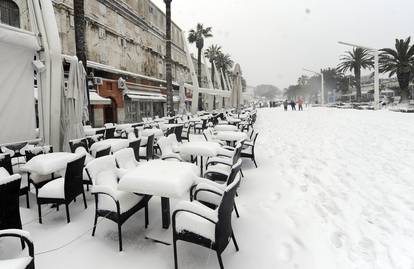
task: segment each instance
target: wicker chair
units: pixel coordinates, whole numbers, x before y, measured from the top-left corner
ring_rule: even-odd
[[[66,169],[65,176],[60,178],[55,179],[47,183],[40,188],[39,189],[37,195],[37,199],[39,219],[39,223],[42,223],[41,210],[41,204],[57,204],[58,207],[61,204],[65,204],[66,210],[67,222],[70,223],[69,205],[78,195],[82,194],[84,202],[85,210],[87,206],[83,185],[83,168],[85,160],[85,156],[81,157],[68,163]]]
[[[0,260],[0,268],[15,269],[19,269],[23,268],[28,269],[35,269],[34,258],[34,246],[31,237],[29,233],[20,229],[5,229],[0,231],[0,238],[11,237],[15,237],[21,240],[23,246],[26,245],[28,246],[28,252],[29,256],[25,257],[21,257],[10,259],[3,260],[5,259]]]
[[[258,134],[259,133],[255,132],[252,139],[252,142],[246,142],[243,147],[243,149],[241,152],[241,157],[244,158],[250,158],[254,163],[257,169],[257,166],[258,168],[255,158],[255,146],[258,135]]]
[[[216,251],[219,263],[221,269],[224,269],[221,254],[226,248],[231,238],[237,251],[239,250],[233,231],[231,223],[231,217],[234,206],[234,198],[236,194],[236,190],[240,182],[240,178],[236,178],[225,190],[217,210],[213,210],[196,201],[191,202],[183,201],[178,204],[172,216],[173,242],[175,268],[178,269],[177,248],[177,241],[180,240],[199,245]]]
[[[139,158],[140,159],[144,159],[148,161],[150,160],[148,159],[154,159],[154,135],[149,135],[151,136],[148,136],[147,144],[140,147]]]
[[[118,191],[116,187],[119,179],[116,173],[116,161],[114,156],[105,156],[89,163],[86,167],[87,172],[93,183],[92,192],[95,197],[95,210],[94,227],[92,233],[93,237],[95,234],[98,217],[104,217],[117,223],[119,240],[119,251],[122,251],[122,237],[121,226],[126,221],[136,212],[143,208],[145,209],[145,227],[148,227],[148,202],[152,196],[146,195],[139,195],[127,192]]]

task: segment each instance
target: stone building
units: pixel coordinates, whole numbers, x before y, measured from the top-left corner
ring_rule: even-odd
[[[93,74],[93,88],[101,97],[108,98],[108,102],[91,98],[95,125],[99,126],[106,122],[128,122],[139,121],[144,117],[157,115],[162,116],[165,110],[165,80],[165,13],[149,0],[85,0],[86,38],[88,74]],[[73,0],[52,0],[62,45],[62,55],[75,55],[75,42],[74,23]],[[183,34],[181,29],[173,22],[172,27],[172,72],[175,92],[179,89],[177,81],[182,79],[187,82],[191,81],[184,46]],[[24,29],[29,30],[29,16],[27,10],[27,0],[0,0],[1,22]],[[126,85],[119,85],[119,78],[126,80]],[[18,21],[15,16],[20,17]],[[178,95],[178,91],[173,94]],[[91,96],[99,96],[95,94]]]

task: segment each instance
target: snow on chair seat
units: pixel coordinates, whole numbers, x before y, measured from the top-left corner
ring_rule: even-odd
[[[7,237],[14,237],[19,238],[22,243],[28,246],[28,252],[29,256],[23,257],[19,257],[11,259],[4,259],[0,260],[0,268],[15,269],[25,269],[27,268],[34,269],[34,248],[32,240],[29,232],[19,229],[5,229],[0,231],[0,239]]]
[[[131,148],[127,148],[120,150],[113,154],[116,160],[116,162],[119,168],[126,169],[132,169],[138,166],[139,164],[135,157],[134,150]]]
[[[38,191],[38,197],[43,198],[59,198],[64,199],[65,195],[64,190],[65,179],[62,177],[53,180],[47,183],[41,187]]]

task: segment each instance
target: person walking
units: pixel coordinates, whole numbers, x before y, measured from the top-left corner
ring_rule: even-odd
[[[298,110],[301,111],[303,111],[303,103],[304,101],[299,97],[297,101],[298,106]]]
[[[287,111],[288,107],[288,100],[287,99],[285,100],[284,101],[283,103],[284,111]]]
[[[294,100],[292,98],[290,102],[290,103],[292,111],[296,110],[296,104]]]

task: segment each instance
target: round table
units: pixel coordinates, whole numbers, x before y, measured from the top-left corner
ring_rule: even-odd
[[[233,125],[223,124],[219,125],[221,124],[217,125],[213,128],[217,131],[236,131],[238,130],[237,126]]]
[[[247,139],[247,137],[246,133],[234,131],[220,131],[215,134],[212,136],[216,139],[228,142],[229,143],[234,145],[235,142],[245,140]]]

